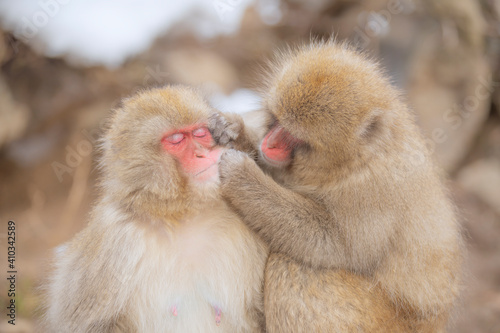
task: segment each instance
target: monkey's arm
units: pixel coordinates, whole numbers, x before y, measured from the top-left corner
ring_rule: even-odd
[[[111,230],[94,225],[90,225],[84,230],[57,255],[56,259],[54,276],[48,287],[49,293],[48,298],[49,306],[47,314],[47,325],[50,331],[79,332],[113,332],[119,323],[130,294],[134,287],[133,273],[126,270],[136,265],[137,257],[124,255],[133,247],[126,235],[118,230]]]
[[[222,156],[220,164],[220,171],[223,195],[228,202],[236,209],[248,226],[258,233],[270,246],[272,252],[278,252],[287,254],[301,261],[316,267],[337,267],[344,266],[346,256],[345,237],[332,216],[322,205],[304,196],[282,187],[260,169],[253,160],[241,152],[230,150]]]

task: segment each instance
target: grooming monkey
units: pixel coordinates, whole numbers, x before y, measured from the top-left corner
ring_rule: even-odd
[[[267,332],[439,332],[445,329],[449,313],[459,292],[462,255],[462,242],[454,210],[408,108],[376,64],[352,50],[349,46],[329,41],[282,53],[272,65],[263,93],[263,110],[266,119],[261,140],[234,115],[224,117],[218,113],[211,118],[209,127],[217,141],[244,150],[258,142],[258,160],[264,171],[246,154],[232,149],[224,153],[219,164],[223,196],[250,227],[266,241],[271,251],[265,274],[265,311]]]
[[[219,187],[218,161],[224,148],[216,146],[206,126],[208,117],[214,112],[194,90],[183,87],[166,87],[143,91],[123,102],[123,106],[114,112],[102,142],[102,174],[100,198],[92,213],[89,225],[61,249],[55,260],[55,271],[47,288],[48,308],[46,314],[47,332],[261,332],[263,327],[262,298],[264,267],[267,256],[267,247],[220,198]]]

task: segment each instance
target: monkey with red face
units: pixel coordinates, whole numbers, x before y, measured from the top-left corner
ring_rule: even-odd
[[[72,240],[61,248],[55,259],[55,269],[47,286],[47,307],[44,321],[49,332],[261,332],[263,327],[262,304],[262,286],[264,265],[267,257],[267,248],[221,200],[218,192],[219,184],[218,161],[223,149],[215,144],[206,126],[208,117],[214,112],[194,90],[183,87],[168,87],[143,91],[124,101],[122,107],[115,111],[102,141],[100,197],[92,212],[89,225]]]

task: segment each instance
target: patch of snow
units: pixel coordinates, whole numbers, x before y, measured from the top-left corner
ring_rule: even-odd
[[[255,0],[185,0],[181,1],[167,0],[17,0],[0,0],[0,18],[3,28],[14,32],[16,37],[31,45],[39,51],[49,56],[66,56],[74,62],[86,65],[102,64],[112,68],[118,67],[128,58],[136,55],[149,48],[157,37],[166,32],[180,21],[186,21],[200,38],[211,38],[220,34],[231,34],[238,31],[244,12]]]
[[[221,93],[215,93],[211,98],[210,102],[214,107],[223,112],[229,112],[242,114],[259,109],[261,99],[259,95],[253,91],[248,89],[238,89],[228,96]]]

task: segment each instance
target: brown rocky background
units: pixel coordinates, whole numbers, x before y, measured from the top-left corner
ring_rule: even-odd
[[[462,216],[463,231],[468,243],[467,278],[463,297],[450,327],[449,332],[500,332],[500,0],[370,0],[318,0],[312,1],[286,0],[279,3],[283,16],[276,25],[266,25],[254,7],[247,9],[238,34],[201,41],[179,25],[161,38],[147,51],[113,70],[98,66],[78,67],[58,58],[49,58],[38,54],[7,31],[0,31],[0,222],[0,267],[7,272],[7,220],[15,220],[17,227],[17,318],[15,327],[6,324],[5,310],[1,311],[0,332],[35,332],[38,300],[36,289],[46,272],[51,249],[69,239],[85,225],[86,215],[95,196],[94,187],[98,173],[95,162],[95,141],[99,134],[101,122],[120,99],[145,86],[174,83],[201,84],[214,81],[227,94],[241,87],[254,87],[258,82],[260,66],[277,48],[335,34],[338,40],[350,40],[360,48],[380,59],[396,85],[403,90],[418,119],[438,162],[449,173],[451,193]],[[0,305],[4,310],[8,303],[6,279],[1,280]]]

